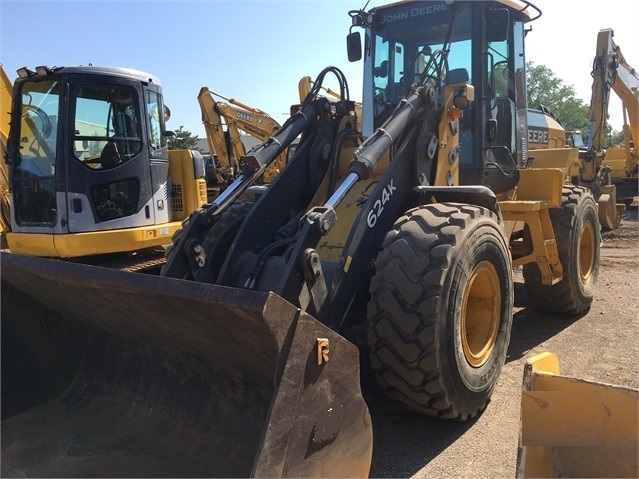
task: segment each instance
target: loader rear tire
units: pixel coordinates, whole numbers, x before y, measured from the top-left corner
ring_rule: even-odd
[[[598,276],[601,237],[597,206],[592,194],[587,188],[571,185],[564,185],[562,193],[562,207],[550,209],[550,216],[557,243],[559,258],[563,268],[563,280],[553,285],[544,285],[538,265],[534,263],[524,264],[523,273],[529,307],[542,311],[563,314],[580,314],[588,310],[593,299]]]
[[[505,360],[512,324],[513,283],[511,262],[501,222],[493,212],[478,206],[448,203],[426,205],[410,210],[397,220],[393,228],[387,235],[376,262],[376,272],[371,281],[368,314],[370,325],[368,337],[372,367],[380,384],[388,396],[420,414],[445,419],[466,420],[475,416],[487,405]]]

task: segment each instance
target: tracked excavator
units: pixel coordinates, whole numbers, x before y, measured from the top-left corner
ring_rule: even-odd
[[[207,87],[202,87],[199,93],[198,98],[210,151],[214,158],[216,165],[209,177],[210,186],[217,189],[217,193],[238,175],[238,161],[246,152],[241,136],[241,131],[261,141],[265,141],[280,128],[280,124],[265,112],[232,98],[228,98],[211,90]],[[272,182],[286,164],[287,149],[267,169],[260,181],[267,184]],[[226,101],[215,100],[216,97]]]
[[[410,1],[349,13],[353,23],[347,39],[349,60],[364,62],[361,132],[343,72],[331,66],[319,73],[308,96],[277,132],[239,158],[239,175],[215,200],[192,213],[174,235],[159,276],[2,252],[2,475],[96,476],[359,477],[368,475],[373,448],[371,419],[360,387],[360,361],[368,361],[382,391],[414,413],[460,422],[476,416],[487,406],[506,357],[512,323],[514,267],[522,266],[530,304],[539,309],[570,315],[586,312],[593,300],[598,274],[600,231],[595,200],[588,189],[567,183],[560,169],[529,168],[525,80],[524,25],[542,14],[530,1],[503,0],[486,2]],[[264,172],[299,135],[299,143],[284,169],[267,188],[255,184]],[[339,100],[320,96],[326,75],[338,78]],[[506,89],[496,89],[495,70],[508,65]],[[391,112],[376,107],[382,90]],[[363,55],[360,28],[367,36]]]
[[[2,102],[2,130],[3,156],[0,183],[2,194],[2,227],[6,245],[13,253],[60,258],[80,258],[86,262],[93,256],[100,261],[117,256],[131,267],[142,258],[163,258],[162,245],[170,243],[172,234],[180,228],[182,220],[207,201],[203,159],[197,151],[167,151],[165,122],[169,111],[164,107],[159,80],[146,73],[123,68],[87,67],[50,68],[42,66],[33,71],[27,68],[18,69],[19,77],[13,86],[3,69]]]
[[[609,67],[607,88],[611,88],[622,102],[624,124],[623,125],[623,144],[615,148],[609,148],[602,162],[603,167],[610,168],[610,176],[617,189],[617,199],[628,205],[634,197],[639,196],[639,154],[636,142],[639,135],[639,75],[634,67],[629,65],[622,53],[620,48],[613,40],[614,32],[610,29],[602,29],[598,35],[598,47],[604,54],[603,61],[609,60]],[[606,46],[602,49],[600,45]],[[597,75],[593,71],[593,76]]]
[[[592,190],[599,205],[601,224],[607,229],[616,229],[621,221],[621,214],[625,205],[632,204],[633,200],[639,193],[638,152],[635,141],[639,134],[639,74],[626,61],[619,46],[613,40],[614,33],[612,29],[601,29],[597,36],[596,53],[593,63],[592,75],[593,79],[590,107],[590,119],[588,139],[585,150],[581,155],[580,169],[573,179],[574,184],[586,186]],[[612,90],[622,102],[624,123],[624,145],[619,147],[606,148],[606,128],[608,115],[609,99]]]

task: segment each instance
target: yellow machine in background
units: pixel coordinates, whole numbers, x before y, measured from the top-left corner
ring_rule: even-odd
[[[314,82],[310,76],[304,76],[298,81],[298,86],[300,101],[303,101],[312,90],[314,86]],[[334,99],[339,99],[342,92],[337,92],[332,89],[324,87],[320,87],[320,91],[325,93]],[[362,114],[362,102],[355,102],[355,111],[358,121],[361,122]],[[358,128],[361,132],[361,124],[358,123]]]
[[[266,113],[261,110],[247,105],[237,100],[226,97],[210,90],[206,87],[202,87],[198,95],[198,100],[201,109],[203,122],[210,150],[215,166],[213,173],[216,185],[209,185],[209,188],[223,186],[238,175],[238,162],[246,153],[241,137],[241,131],[263,142],[272,136],[280,127],[279,123]],[[287,151],[284,151],[278,158],[265,172],[262,181],[269,184],[286,164]],[[215,97],[221,98],[227,102],[216,101]]]
[[[639,195],[639,170],[636,140],[639,135],[639,76],[634,68],[628,65],[619,48],[613,41],[613,29],[602,29],[598,34],[592,73],[593,80],[590,107],[590,121],[587,145],[581,156],[579,173],[572,179],[575,183],[589,187],[598,200],[602,225],[610,229],[617,228],[624,204],[631,204],[635,196]],[[622,101],[624,124],[624,145],[606,149],[605,145],[609,98],[612,89]]]
[[[624,124],[623,125],[623,144],[610,147],[606,151],[602,161],[602,168],[609,169],[609,173],[612,183],[616,185],[618,199],[628,205],[632,202],[634,197],[639,195],[639,147],[637,143],[639,139],[639,75],[635,69],[628,64],[623,55],[619,46],[615,44],[613,38],[614,34],[611,29],[604,29],[599,32],[597,43],[598,56],[595,60],[593,76],[597,77],[605,75],[606,81],[601,87],[605,89],[612,89],[622,102]],[[599,71],[603,62],[608,66],[608,70]],[[607,114],[606,110],[599,113]],[[593,131],[598,131],[595,125]]]
[[[9,174],[9,169],[7,164],[2,160],[5,154],[9,133],[10,114],[12,101],[12,93],[13,89],[11,81],[7,75],[1,63],[0,65],[0,248],[6,248],[6,234],[10,231],[11,225],[10,213]]]
[[[566,132],[563,126],[554,114],[544,106],[540,106],[540,109],[528,109],[530,160],[530,165],[535,168],[559,168],[569,181],[579,185],[579,173],[584,170],[586,154],[586,148],[579,132]],[[617,204],[614,185],[601,183],[607,179],[604,173],[609,170],[600,167],[601,174],[598,181],[589,183],[590,188],[597,187],[593,193],[598,195],[598,211],[599,221],[604,229],[611,230],[619,226],[624,208],[624,204]]]
[[[637,146],[634,141],[639,133],[639,76],[634,68],[628,65],[619,48],[613,41],[613,30],[604,28],[598,34],[596,52],[592,73],[593,80],[590,107],[590,122],[588,140],[585,144],[580,132],[565,132],[558,118],[542,105],[539,110],[529,110],[528,118],[529,128],[529,147],[531,151],[531,162],[534,167],[556,167],[566,171],[574,184],[588,187],[597,200],[600,223],[604,229],[611,230],[619,226],[625,205],[629,205],[639,193],[639,184]],[[610,91],[615,92],[622,101],[624,124],[624,144],[606,148],[606,131]]]
[[[637,478],[639,473],[639,390],[569,376],[561,375],[557,356],[550,353],[542,353],[529,359],[525,366],[523,378],[517,471],[517,479],[570,477],[589,478]]]

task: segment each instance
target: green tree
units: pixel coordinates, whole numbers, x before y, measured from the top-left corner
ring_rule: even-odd
[[[548,108],[559,120],[566,130],[580,130],[587,136],[589,122],[589,104],[578,98],[572,85],[565,85],[562,80],[558,78],[550,68],[544,65],[536,65],[528,61],[526,75],[528,108],[538,108],[542,105]]]
[[[189,131],[184,129],[183,125],[180,125],[178,129],[174,131],[175,135],[168,137],[168,145],[169,149],[185,149],[201,151],[198,147],[199,136],[193,134]]]

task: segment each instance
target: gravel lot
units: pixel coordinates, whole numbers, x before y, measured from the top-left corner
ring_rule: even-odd
[[[515,271],[515,310],[511,341],[507,360],[489,406],[479,417],[464,423],[433,420],[406,411],[380,394],[368,381],[364,380],[364,391],[373,420],[374,448],[370,477],[459,478],[515,478],[520,409],[521,385],[525,360],[535,354],[546,351],[558,354],[562,374],[631,387],[639,388],[638,364],[639,360],[639,260],[638,209],[636,203],[625,211],[620,229],[602,233],[603,240],[597,292],[591,308],[586,315],[574,317],[539,313],[526,308],[521,271]]]

